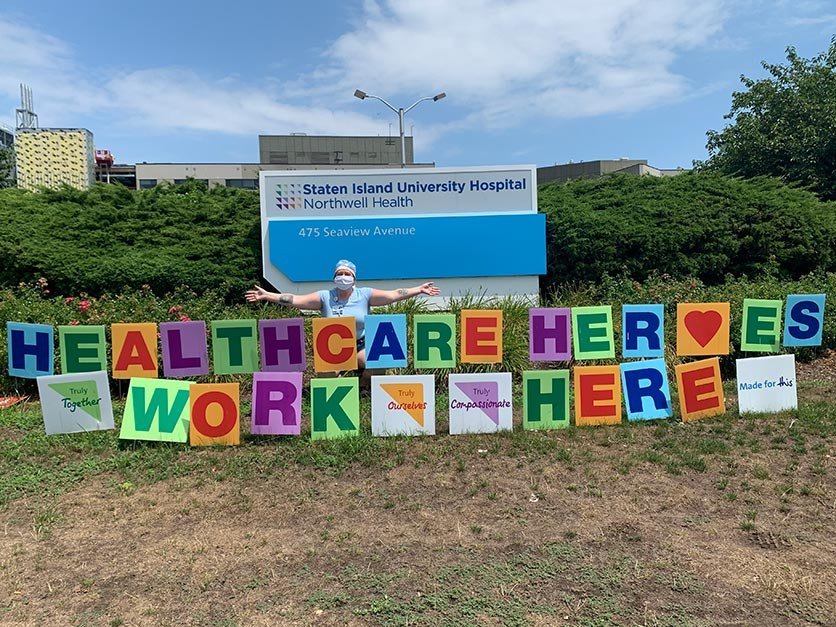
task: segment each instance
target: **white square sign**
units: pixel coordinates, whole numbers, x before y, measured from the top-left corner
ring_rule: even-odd
[[[39,377],[37,381],[46,434],[50,434],[84,432],[115,428],[107,372],[98,372],[65,374]]]
[[[372,376],[372,432],[374,436],[411,435],[435,435],[435,381],[433,375],[395,375],[391,376]]]
[[[480,433],[489,433],[512,429],[512,406],[511,373],[469,373],[467,374],[450,374],[448,379],[449,397],[449,426],[450,434]]]
[[[782,355],[740,359],[736,360],[739,413],[759,412],[775,412],[793,409],[797,409],[797,388],[795,362],[795,355]]]

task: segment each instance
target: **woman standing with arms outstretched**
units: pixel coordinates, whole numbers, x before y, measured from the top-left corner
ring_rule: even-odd
[[[303,295],[269,292],[257,286],[245,293],[247,302],[267,301],[304,310],[313,310],[320,311],[324,317],[354,316],[356,323],[358,368],[365,369],[365,318],[371,306],[384,306],[421,295],[436,296],[440,294],[440,290],[431,281],[415,287],[390,290],[355,286],[357,272],[355,264],[347,260],[343,259],[337,262],[334,272],[334,287],[328,290],[322,290]]]

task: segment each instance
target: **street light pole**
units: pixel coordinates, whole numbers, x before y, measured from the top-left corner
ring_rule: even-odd
[[[401,166],[403,169],[406,165],[405,139],[404,132],[404,120],[405,114],[422,102],[430,100],[437,101],[446,97],[446,92],[441,92],[434,96],[421,98],[406,108],[396,108],[384,99],[378,96],[372,95],[358,89],[354,91],[354,96],[362,100],[367,98],[379,100],[392,111],[398,115],[399,121],[399,127],[401,147]]]

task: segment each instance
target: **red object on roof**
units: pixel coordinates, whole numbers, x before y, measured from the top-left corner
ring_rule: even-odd
[[[95,152],[95,160],[97,164],[104,165],[104,164],[111,165],[114,163],[114,158],[112,154],[109,150],[97,149]]]

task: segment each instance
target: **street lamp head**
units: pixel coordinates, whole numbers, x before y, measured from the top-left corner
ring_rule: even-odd
[[[442,99],[446,97],[446,93],[445,92],[441,92],[433,97],[433,101],[437,101]]]
[[[358,89],[354,91],[354,96],[362,100],[366,98],[367,96],[366,92]]]

